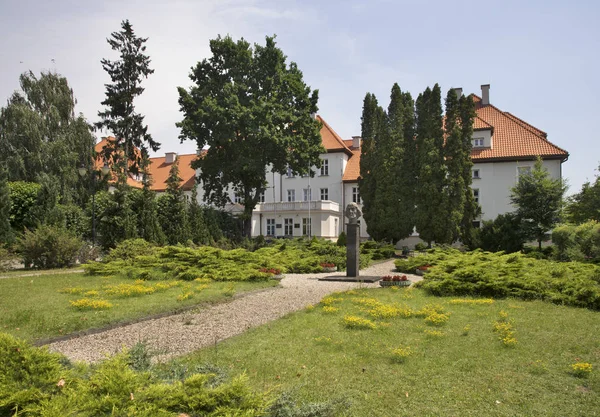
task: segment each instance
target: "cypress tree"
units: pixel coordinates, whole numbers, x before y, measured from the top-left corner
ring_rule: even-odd
[[[158,219],[156,198],[155,194],[151,189],[152,179],[148,171],[149,160],[145,157],[141,164],[143,175],[143,187],[141,193],[138,210],[138,233],[140,237],[150,242],[161,244],[166,240]]]
[[[444,191],[446,172],[443,149],[444,142],[443,131],[443,124],[440,87],[436,84],[433,89],[428,88],[417,98],[416,107],[417,155],[417,172],[418,178],[417,182],[416,203],[417,207],[415,219],[416,228],[421,238],[430,245],[433,241],[438,242],[446,242],[451,240],[445,222],[445,206],[447,202]]]
[[[472,180],[472,171],[473,163],[471,157],[472,147],[473,125],[475,114],[475,108],[472,95],[460,97],[459,106],[459,116],[461,128],[462,158],[462,174],[464,181],[464,190],[465,194],[463,216],[461,220],[460,231],[460,237],[463,243],[472,248],[475,246],[476,234],[477,230],[473,228],[473,222],[481,213],[481,209],[478,203],[474,199],[473,193],[471,188]]]
[[[445,190],[447,200],[445,221],[449,239],[450,240],[443,243],[450,243],[458,239],[466,201],[466,189],[465,179],[463,175],[464,163],[465,165],[461,125],[459,118],[460,111],[459,99],[454,89],[450,89],[447,94],[445,103],[446,107],[445,129],[446,135],[446,143],[444,147],[444,152],[447,171],[446,185]]]
[[[367,231],[375,240],[377,235],[376,222],[377,217],[376,208],[376,190],[377,186],[376,173],[378,166],[378,158],[376,152],[376,137],[380,135],[379,128],[382,110],[378,105],[376,97],[372,93],[367,93],[363,103],[363,111],[361,121],[361,134],[362,138],[360,168],[360,177],[358,183],[362,204],[363,217],[367,225]]]
[[[8,174],[5,167],[1,167],[0,170],[0,244],[7,243],[10,241],[12,235],[12,231],[10,223],[10,214],[11,206],[10,191],[8,185]]]

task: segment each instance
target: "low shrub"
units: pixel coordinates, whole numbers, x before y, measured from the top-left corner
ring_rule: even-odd
[[[265,393],[258,393],[249,386],[246,377],[242,376],[230,380],[218,379],[212,370],[201,371],[197,373],[179,372],[179,378],[170,378],[149,368],[147,355],[138,347],[134,347],[133,356],[123,353],[106,360],[95,366],[78,365],[74,367],[65,364],[64,358],[43,348],[35,348],[6,334],[0,334],[0,415],[56,416],[77,415],[97,416],[104,415],[174,416],[181,415],[222,416],[228,415],[268,416],[267,410],[271,402]]]
[[[52,226],[43,225],[39,227],[33,232],[26,230],[23,236],[19,241],[18,246],[18,250],[21,254],[26,267],[30,267],[46,269],[67,267],[72,265],[76,262],[78,253],[83,245],[82,240],[65,229]]]
[[[556,256],[558,260],[565,261],[576,261],[600,263],[600,222],[592,221],[578,225],[573,225],[567,224],[561,225],[555,228],[552,233],[552,240],[556,248]]]
[[[545,260],[533,259],[519,253],[508,254],[477,251],[463,253],[456,251],[447,251],[445,256],[430,254],[423,256],[432,266],[424,276],[424,280],[416,284],[431,294],[442,296],[474,296],[494,298],[514,297],[524,299],[540,299],[555,303],[600,310],[600,267],[587,263],[576,262],[562,263]]]

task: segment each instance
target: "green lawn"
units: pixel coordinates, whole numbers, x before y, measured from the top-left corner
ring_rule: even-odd
[[[428,296],[421,290],[366,289],[336,295],[330,306],[340,310],[326,313],[322,304],[294,314],[178,360],[186,364],[212,363],[229,370],[232,375],[246,373],[257,390],[294,391],[303,401],[315,402],[337,399],[348,399],[352,406],[343,408],[340,415],[355,416],[504,416],[527,415],[562,416],[600,416],[600,313],[584,309],[559,306],[538,301],[496,300],[490,304],[455,304],[448,298]],[[374,298],[384,305],[379,311],[386,312],[386,306],[403,306],[415,312],[427,305],[436,305],[450,315],[447,324],[439,326],[428,325],[424,317],[377,319],[366,313],[364,304],[356,303],[359,298]],[[378,326],[373,330],[349,329],[342,322],[347,314],[370,319]],[[517,342],[515,346],[505,346],[494,329],[494,322],[509,322]],[[571,371],[571,365],[579,361],[593,364],[593,370],[588,377],[576,377]],[[391,351],[398,348],[409,349],[412,353],[401,362],[395,359]]]
[[[87,276],[80,273],[69,273],[30,277],[0,279],[0,331],[31,341],[63,335],[86,329],[99,328],[125,321],[140,319],[149,315],[172,312],[182,308],[204,303],[218,302],[229,298],[234,294],[278,285],[277,281],[255,282],[201,282],[149,281],[134,288],[154,286],[159,283],[177,285],[170,288],[158,290],[154,293],[134,296],[123,296],[136,282],[130,279],[111,277]],[[112,304],[111,308],[80,310],[70,305],[70,301],[75,301],[83,298],[90,300],[105,300]],[[111,288],[122,295],[109,294]],[[99,293],[84,295],[86,291],[96,291]],[[60,292],[67,289],[73,289],[70,293]]]

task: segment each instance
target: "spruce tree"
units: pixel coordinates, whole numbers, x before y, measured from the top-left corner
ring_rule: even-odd
[[[446,226],[445,215],[445,207],[447,203],[444,191],[446,176],[443,148],[444,143],[443,130],[443,124],[440,87],[436,84],[433,89],[427,88],[416,100],[417,161],[417,172],[418,178],[417,183],[415,224],[421,238],[430,245],[434,241],[439,243],[450,242],[452,237]]]
[[[8,175],[6,167],[0,167],[0,246],[9,242],[12,235],[12,231],[10,223],[10,214],[11,206],[10,191],[8,185]]]
[[[115,141],[107,144],[103,151],[106,159],[112,160],[112,165],[119,168],[118,180],[120,185],[125,185],[129,171],[139,173],[139,164],[146,155],[149,148],[156,152],[160,146],[148,132],[148,126],[144,124],[144,116],[135,111],[134,99],[143,93],[144,89],[141,85],[142,79],[147,77],[155,71],[150,68],[150,57],[145,54],[147,38],[137,37],[130,22],[126,20],[121,23],[121,31],[112,33],[107,41],[113,50],[117,51],[120,56],[118,60],[112,61],[105,59],[101,60],[103,68],[109,75],[112,83],[106,85],[106,98],[101,104],[107,108],[97,114],[102,119],[94,125],[99,129],[106,128],[115,136]]]
[[[462,155],[462,174],[464,181],[464,189],[465,195],[463,215],[460,227],[460,239],[466,245],[472,248],[476,245],[477,230],[473,227],[473,222],[481,213],[481,209],[478,203],[474,199],[473,193],[471,188],[472,180],[472,171],[473,163],[471,157],[472,147],[473,125],[475,114],[475,108],[472,95],[460,97],[459,106],[459,116],[461,127]]]

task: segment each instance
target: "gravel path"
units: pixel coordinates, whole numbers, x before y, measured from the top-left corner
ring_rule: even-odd
[[[151,351],[160,352],[156,359],[162,361],[217,343],[222,340],[242,333],[248,329],[261,325],[320,301],[324,297],[330,293],[360,287],[379,287],[378,283],[368,284],[341,282],[317,281],[318,276],[345,275],[345,271],[332,274],[288,274],[281,282],[281,286],[268,290],[249,294],[235,299],[230,302],[221,304],[196,312],[188,312],[129,325],[48,345],[50,350],[60,352],[75,361],[96,362],[119,351],[124,347],[130,347],[139,341],[146,342]],[[386,261],[372,266],[360,272],[364,276],[381,276],[391,274],[394,269],[393,261]],[[410,275],[410,281],[419,281],[421,277]]]
[[[48,271],[40,272],[34,272],[18,274],[0,275],[0,279],[18,278],[25,277],[32,277],[45,276],[63,274],[83,273],[85,271],[82,269],[69,269],[67,270]]]

